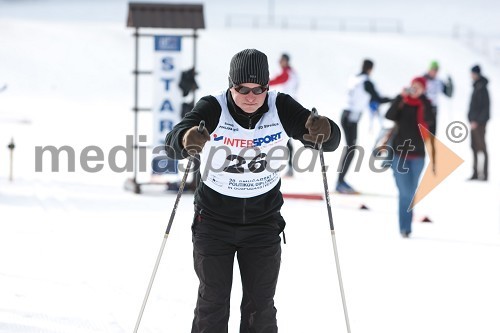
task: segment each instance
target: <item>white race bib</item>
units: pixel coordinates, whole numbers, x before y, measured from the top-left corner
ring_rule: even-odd
[[[277,93],[271,90],[268,94],[269,111],[264,114],[253,129],[246,129],[240,126],[231,116],[227,107],[226,92],[222,92],[215,96],[221,106],[222,112],[216,129],[211,133],[211,140],[206,143],[200,155],[201,161],[200,171],[204,184],[222,194],[234,197],[245,198],[257,196],[267,192],[277,185],[280,179],[280,172],[287,164],[289,152],[286,145],[289,138],[280,121],[275,104]]]

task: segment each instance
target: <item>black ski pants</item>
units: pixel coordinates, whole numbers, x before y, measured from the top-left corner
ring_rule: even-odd
[[[473,151],[473,177],[477,178],[481,175],[484,180],[488,180],[488,155],[486,143],[485,139],[486,131],[486,124],[478,124],[476,128],[471,130],[471,147]],[[481,173],[481,168],[478,168],[478,153],[482,152],[484,157],[482,171]]]
[[[280,234],[284,228],[285,223],[279,212],[276,216],[260,223],[240,224],[229,224],[211,220],[196,214],[192,225],[194,268],[200,282],[192,329],[192,333],[227,333],[230,310],[230,298],[233,275],[233,262],[236,254],[241,275],[243,294],[240,310],[241,314],[240,333],[274,333],[278,332],[274,299],[281,259],[281,241]]]
[[[340,165],[342,168],[339,173],[338,182],[343,182],[351,163],[354,156],[355,151],[356,147],[355,147],[357,139],[357,132],[358,124],[357,122],[353,122],[348,119],[350,111],[344,110],[341,117],[341,125],[344,132],[344,136],[346,141],[346,149],[344,149],[340,160]]]

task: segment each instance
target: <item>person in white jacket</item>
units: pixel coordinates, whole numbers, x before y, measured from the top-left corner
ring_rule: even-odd
[[[356,145],[358,123],[363,112],[369,108],[370,101],[380,104],[390,102],[391,98],[382,97],[379,95],[369,77],[373,69],[374,63],[368,59],[364,59],[362,66],[362,72],[349,78],[348,87],[347,102],[341,117],[341,124],[344,131],[347,147],[347,149],[343,149],[343,153],[340,162],[341,167],[336,188],[336,192],[347,194],[358,194],[344,179],[352,161]]]
[[[453,94],[453,84],[452,80],[450,76],[448,76],[446,82],[438,78],[439,64],[437,61],[431,61],[428,72],[423,76],[426,80],[426,96],[431,102],[432,110],[437,121],[438,106],[438,98],[441,93],[450,98]],[[436,121],[429,130],[432,134],[436,135]]]

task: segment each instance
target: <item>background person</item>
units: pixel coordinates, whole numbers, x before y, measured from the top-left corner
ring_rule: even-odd
[[[281,69],[281,73],[276,76],[269,81],[269,86],[274,87],[279,91],[283,93],[287,94],[291,96],[295,99],[297,99],[297,95],[299,83],[299,79],[295,69],[291,67],[290,62],[290,57],[287,53],[283,53],[280,58],[279,63]]]
[[[269,86],[274,86],[279,92],[287,94],[291,96],[297,101],[297,94],[299,83],[299,79],[297,74],[295,70],[291,67],[290,62],[290,57],[287,53],[283,53],[279,61],[281,69],[281,73],[275,77],[270,79]],[[291,139],[286,143],[289,151],[288,169],[286,173],[287,177],[293,177],[293,145]]]
[[[488,181],[488,156],[485,139],[486,129],[486,125],[490,117],[490,102],[489,93],[487,87],[488,81],[481,73],[480,65],[475,65],[471,70],[471,75],[473,82],[473,90],[469,106],[468,119],[470,123],[471,133],[471,146],[473,153],[473,173],[470,180],[479,180]],[[482,153],[484,157],[482,168],[478,168],[478,153]]]
[[[391,101],[391,98],[381,97],[376,90],[374,85],[370,79],[370,74],[372,73],[374,65],[373,61],[367,59],[363,61],[361,73],[350,78],[348,84],[348,89],[347,104],[341,116],[341,124],[344,132],[347,148],[343,150],[343,153],[340,160],[340,165],[342,168],[339,174],[336,189],[337,192],[347,194],[356,194],[357,192],[344,180],[347,173],[353,158],[357,137],[357,133],[358,123],[364,111],[369,108],[370,102],[377,103],[377,109],[380,104]]]
[[[399,215],[399,229],[402,237],[408,238],[412,231],[411,223],[413,216],[413,212],[410,206],[418,186],[419,178],[425,162],[425,140],[430,139],[423,130],[423,137],[418,125],[421,125],[427,129],[431,128],[435,120],[435,116],[432,111],[430,102],[424,94],[426,86],[426,80],[422,77],[418,77],[412,80],[411,85],[409,89],[404,89],[402,93],[398,95],[391,105],[386,114],[386,118],[395,121],[397,128],[392,144],[394,151],[394,157],[392,165],[394,176],[399,193],[399,201],[398,205]]]
[[[426,80],[426,97],[430,100],[431,104],[432,111],[436,119],[436,121],[429,129],[432,134],[436,135],[437,122],[438,106],[438,102],[439,94],[443,93],[446,97],[452,97],[453,93],[453,84],[452,80],[450,76],[448,76],[446,82],[438,78],[437,74],[439,70],[439,63],[436,61],[431,61],[429,68],[427,72],[424,76]]]

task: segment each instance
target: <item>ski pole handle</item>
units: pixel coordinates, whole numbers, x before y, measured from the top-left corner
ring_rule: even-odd
[[[318,118],[319,120],[319,114],[316,108],[314,106],[311,110],[311,115],[314,123]],[[322,142],[317,142],[318,148],[320,151],[321,154],[322,152]]]
[[[198,130],[199,133],[202,133],[204,131],[205,127],[205,121],[203,120],[201,120],[197,130]]]
[[[314,106],[311,111],[311,114],[314,119],[315,119],[319,118],[319,114],[316,108]]]

